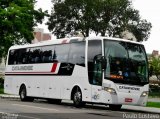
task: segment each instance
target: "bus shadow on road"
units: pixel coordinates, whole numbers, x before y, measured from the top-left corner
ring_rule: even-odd
[[[84,106],[76,109],[90,109],[101,110],[105,111],[104,110],[108,111],[112,111],[115,112],[112,110],[110,110],[109,105],[104,105],[92,104],[88,104],[88,103]],[[146,109],[146,111],[142,110],[138,110],[126,109],[122,108],[123,109],[117,111],[124,113],[125,113],[129,112],[127,113],[143,113],[154,114],[158,114],[155,112],[156,113],[152,112],[148,112]],[[66,106],[67,106],[71,108],[77,108],[75,107],[74,106],[72,103],[67,103],[63,102],[59,105]]]

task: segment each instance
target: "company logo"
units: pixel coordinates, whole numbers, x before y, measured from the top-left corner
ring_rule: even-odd
[[[33,66],[12,66],[12,71],[20,71],[33,70]]]
[[[119,89],[123,89],[132,90],[140,91],[140,88],[134,87],[123,86],[119,86]]]
[[[91,97],[95,100],[98,100],[100,97],[100,95],[95,92],[93,96]]]
[[[65,66],[60,68],[63,68],[69,70],[73,68],[70,64],[68,64]]]

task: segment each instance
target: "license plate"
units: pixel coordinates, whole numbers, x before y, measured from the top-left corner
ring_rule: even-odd
[[[132,98],[125,98],[125,102],[132,102],[133,101]]]

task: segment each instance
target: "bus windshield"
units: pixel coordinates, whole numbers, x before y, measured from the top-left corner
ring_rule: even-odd
[[[110,80],[116,83],[120,83],[138,85],[144,85],[148,83],[148,66],[147,59],[145,51],[144,46],[139,44],[127,42],[120,41],[104,40],[104,50],[105,56],[107,60],[107,65],[104,76],[106,78],[104,79]]]

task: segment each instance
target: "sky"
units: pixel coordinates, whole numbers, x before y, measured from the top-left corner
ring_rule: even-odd
[[[159,7],[160,3],[160,0],[132,0],[133,6],[135,9],[139,10],[140,15],[142,19],[146,19],[149,23],[150,21],[152,25],[151,33],[149,39],[146,41],[142,42],[144,45],[147,52],[148,53],[152,53],[153,50],[158,50],[160,53],[160,42],[159,44],[160,38],[160,5]],[[52,8],[51,0],[37,0],[38,2],[37,1],[35,8],[36,6],[36,10],[38,8],[42,8],[44,10],[48,10],[50,14],[51,12],[51,6]],[[44,32],[49,32],[49,31],[47,27],[45,24],[39,24],[38,27],[43,28],[44,28]],[[46,19],[43,21],[45,22],[48,20]]]

